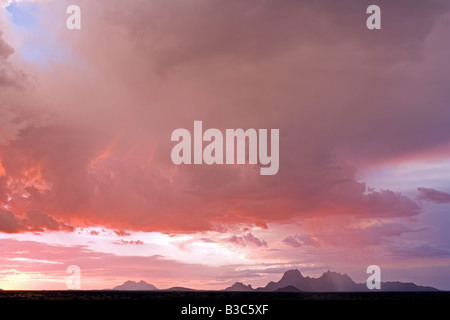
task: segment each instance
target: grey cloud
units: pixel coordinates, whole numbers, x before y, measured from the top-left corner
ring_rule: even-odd
[[[16,215],[12,212],[0,209],[0,232],[6,233],[31,232],[42,232],[46,230],[57,231],[72,231],[74,227],[72,227],[54,219],[54,218],[43,213],[38,211],[31,211],[27,213],[25,217],[21,217]]]
[[[248,233],[242,236],[237,236],[235,235],[231,237],[228,241],[235,244],[243,247],[248,246],[263,247],[267,247],[267,243],[263,240],[261,240],[253,235],[251,232]]]
[[[390,247],[389,250],[394,257],[407,258],[445,258],[450,257],[450,248],[441,246],[434,244],[423,242],[415,242],[411,243],[406,243],[400,247],[399,245]]]

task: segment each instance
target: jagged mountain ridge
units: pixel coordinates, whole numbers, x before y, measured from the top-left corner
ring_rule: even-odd
[[[290,292],[295,291],[294,288],[302,292],[362,292],[373,291],[368,289],[365,283],[356,283],[346,274],[342,274],[331,271],[324,272],[319,278],[304,277],[299,270],[294,269],[285,272],[281,279],[277,282],[270,281],[265,287],[261,287],[254,289],[254,291],[265,292],[275,292],[273,291]],[[377,291],[439,291],[435,288],[426,286],[420,286],[410,282],[406,283],[395,281],[397,282],[381,282],[381,290],[374,290]],[[226,289],[232,288],[232,286]]]
[[[291,286],[296,288],[301,291],[308,292],[340,292],[363,291],[367,290],[365,284],[357,284],[347,275],[329,271],[325,273],[323,273],[321,277],[317,278],[304,277],[298,269],[290,270],[284,273],[283,277],[277,282],[269,282],[265,287],[255,289],[258,291],[269,291],[269,292],[278,290],[282,288]]]
[[[240,282],[237,282],[232,285],[233,286],[228,287],[222,291],[229,291],[240,292],[244,292],[253,291],[254,290],[251,285],[244,285],[244,284]]]
[[[113,290],[135,291],[154,291],[159,290],[158,288],[153,285],[141,280],[142,281],[137,282],[129,280],[130,281],[127,281],[121,285],[114,287]]]
[[[381,283],[381,290],[369,290],[365,283],[355,283],[348,275],[330,271],[325,272],[318,278],[304,277],[299,270],[295,269],[286,271],[278,282],[269,282],[265,287],[253,288],[250,284],[246,285],[241,282],[237,282],[221,291],[236,292],[354,292],[383,291],[398,292],[403,291],[407,292],[418,291],[439,291],[438,289],[427,286],[420,286],[410,282],[406,282],[390,281]],[[174,287],[167,289],[161,290],[150,284],[144,281],[136,282],[127,280],[124,284],[114,287],[113,290],[146,291],[195,291],[194,289],[179,287]]]

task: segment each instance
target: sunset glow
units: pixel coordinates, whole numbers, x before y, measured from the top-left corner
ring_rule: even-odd
[[[162,289],[177,286],[201,289],[223,289],[238,281],[257,287],[278,279],[286,270],[297,268],[305,275],[316,276],[329,269],[348,274],[356,281],[365,283],[367,265],[380,265],[383,280],[407,281],[450,291],[450,146],[450,65],[450,1],[409,1],[406,13],[403,1],[376,1],[383,9],[382,30],[368,30],[365,25],[367,1],[245,1],[197,0],[193,1],[101,0],[40,0],[0,1],[0,289],[67,289],[68,265],[80,266],[82,289],[110,289],[128,280],[144,280]],[[220,164],[173,163],[171,153],[177,142],[171,140],[172,131],[183,127],[191,131],[194,156],[194,123],[224,134],[230,129],[255,129],[255,162]],[[263,175],[261,153],[256,153],[256,146],[275,152],[275,139],[261,145],[262,130],[279,131],[279,159],[269,175]],[[66,27],[67,7],[76,3],[81,9],[81,30],[70,30]]]

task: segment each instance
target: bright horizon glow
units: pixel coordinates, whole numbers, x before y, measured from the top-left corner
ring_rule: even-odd
[[[367,183],[369,187],[375,187],[379,189],[390,189],[394,188],[399,191],[404,192],[416,192],[415,188],[411,188],[411,186],[417,185],[443,188],[445,190],[448,186],[448,182],[450,179],[450,161],[439,157],[434,159],[428,159],[424,161],[409,161],[381,166],[363,173],[361,179]]]

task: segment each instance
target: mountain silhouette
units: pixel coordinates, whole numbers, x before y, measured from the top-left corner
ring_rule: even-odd
[[[244,292],[253,291],[253,289],[251,285],[247,285],[247,286],[240,282],[237,282],[232,285],[233,286],[228,287],[222,291],[229,291],[240,292]]]
[[[433,287],[417,285],[411,282],[401,282],[395,281],[381,282],[381,289],[377,289],[371,290],[367,288],[366,283],[355,283],[348,275],[332,271],[328,271],[324,273],[318,278],[304,277],[299,270],[295,269],[286,271],[278,282],[270,281],[265,287],[261,287],[254,289],[250,284],[245,286],[242,282],[238,282],[220,291],[237,292],[365,292],[372,291],[397,292],[432,291],[440,291]],[[131,281],[127,281],[121,285],[114,287],[113,290],[146,291],[171,291],[175,292],[198,291],[190,288],[177,286],[162,290],[144,281],[137,282]]]
[[[286,287],[280,288],[275,290],[275,292],[300,292],[302,291],[297,288],[293,286],[288,286]]]
[[[159,289],[155,287],[155,286],[146,282],[141,280],[140,282],[131,281],[127,281],[121,285],[114,287],[113,290],[135,291],[154,291]]]
[[[318,278],[305,277],[297,269],[286,271],[278,282],[271,281],[264,287],[255,289],[255,291],[264,291],[268,292],[292,290],[294,288],[304,292],[356,292],[373,291],[368,289],[365,283],[355,283],[348,275],[330,271],[325,272]],[[373,290],[377,291],[439,291],[439,290],[431,287],[419,286],[413,283],[391,282],[381,282],[381,290]]]
[[[395,281],[397,282],[383,282],[381,283],[381,287],[382,291],[439,291],[438,289],[428,286],[419,286],[415,284],[410,282],[406,283]]]
[[[173,287],[166,289],[160,290],[163,291],[169,291],[178,292],[182,292],[197,291],[196,289],[186,288],[188,287],[175,286],[177,287]]]

